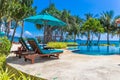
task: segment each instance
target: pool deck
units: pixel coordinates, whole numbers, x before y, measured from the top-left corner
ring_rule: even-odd
[[[50,80],[120,80],[120,55],[101,56],[94,56],[78,54],[72,53],[72,52],[68,50],[64,50],[64,54],[63,52],[60,56],[60,59],[50,58],[43,58],[37,57],[34,64],[30,64],[32,63],[29,61],[25,62],[24,59],[24,58],[19,59],[18,57],[14,57],[16,56],[12,53],[8,56],[7,60],[7,64],[17,69],[29,74],[39,77],[44,78]]]

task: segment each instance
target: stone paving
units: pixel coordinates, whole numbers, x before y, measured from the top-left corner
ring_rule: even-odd
[[[25,62],[24,59],[25,58],[18,59],[20,58],[16,57],[15,56],[13,53],[8,56],[7,60],[7,64],[17,69],[29,74],[43,78],[50,80],[120,80],[120,57],[119,55],[101,56],[96,56],[84,55],[72,53],[72,52],[68,50],[64,50],[64,53],[60,55],[60,59],[50,58],[46,58],[48,57],[43,58],[37,57],[34,64],[33,63],[32,65],[30,61]]]

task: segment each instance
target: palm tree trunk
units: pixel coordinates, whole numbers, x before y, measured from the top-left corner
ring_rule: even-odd
[[[10,30],[11,22],[10,20],[8,23],[7,35],[8,38],[9,36]]]
[[[102,34],[98,33],[98,39],[97,44],[98,46],[100,39],[101,35]]]
[[[23,35],[24,29],[24,21],[22,21],[22,25],[21,36],[20,37],[24,36]]]
[[[1,31],[1,22],[0,24],[0,33]]]
[[[12,43],[15,35],[18,22],[17,20],[14,28],[14,31],[12,36],[11,43]]]
[[[88,31],[88,36],[86,44],[89,45],[90,39],[90,31]]]
[[[109,32],[108,30],[107,37],[107,44],[109,45],[110,44],[109,41]]]
[[[90,43],[91,45],[93,41],[93,32],[91,36],[92,36],[92,40],[91,38]]]
[[[74,42],[76,42],[76,35],[74,33]]]
[[[63,41],[63,32],[61,28],[61,32],[60,41]]]
[[[5,22],[5,35],[7,35],[7,31],[8,27],[6,20]]]
[[[53,27],[48,26],[47,28],[47,32],[46,36],[47,34],[46,39],[46,43],[52,41],[52,29],[51,28]]]

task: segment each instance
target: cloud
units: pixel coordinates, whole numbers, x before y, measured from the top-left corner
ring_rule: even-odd
[[[31,37],[32,35],[29,31],[25,31],[24,34],[25,37]]]
[[[10,29],[10,35],[13,35],[14,29]],[[20,34],[16,32],[15,35],[16,37],[20,37]]]

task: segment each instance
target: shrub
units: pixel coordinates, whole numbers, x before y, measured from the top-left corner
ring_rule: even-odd
[[[60,49],[65,48],[67,48],[67,44],[64,42],[50,42],[46,45],[49,47]]]
[[[24,75],[24,74],[19,71],[18,70],[19,75],[17,78],[15,74],[11,74],[11,71],[8,71],[8,69],[4,70],[2,69],[0,72],[0,80],[35,80],[33,79],[29,76]]]
[[[108,44],[110,45],[106,44],[99,44],[99,46],[115,46],[115,44]]]
[[[0,69],[3,68],[5,68],[6,56],[4,55],[0,55]]]
[[[7,37],[1,37],[0,40],[0,54],[3,54],[8,55],[9,51],[10,53],[11,44]]]
[[[0,72],[0,80],[12,80],[14,76],[14,73],[13,75],[9,75],[8,69],[7,68],[4,72],[3,68]]]
[[[66,42],[67,46],[77,46],[78,44],[79,43],[73,42]]]

